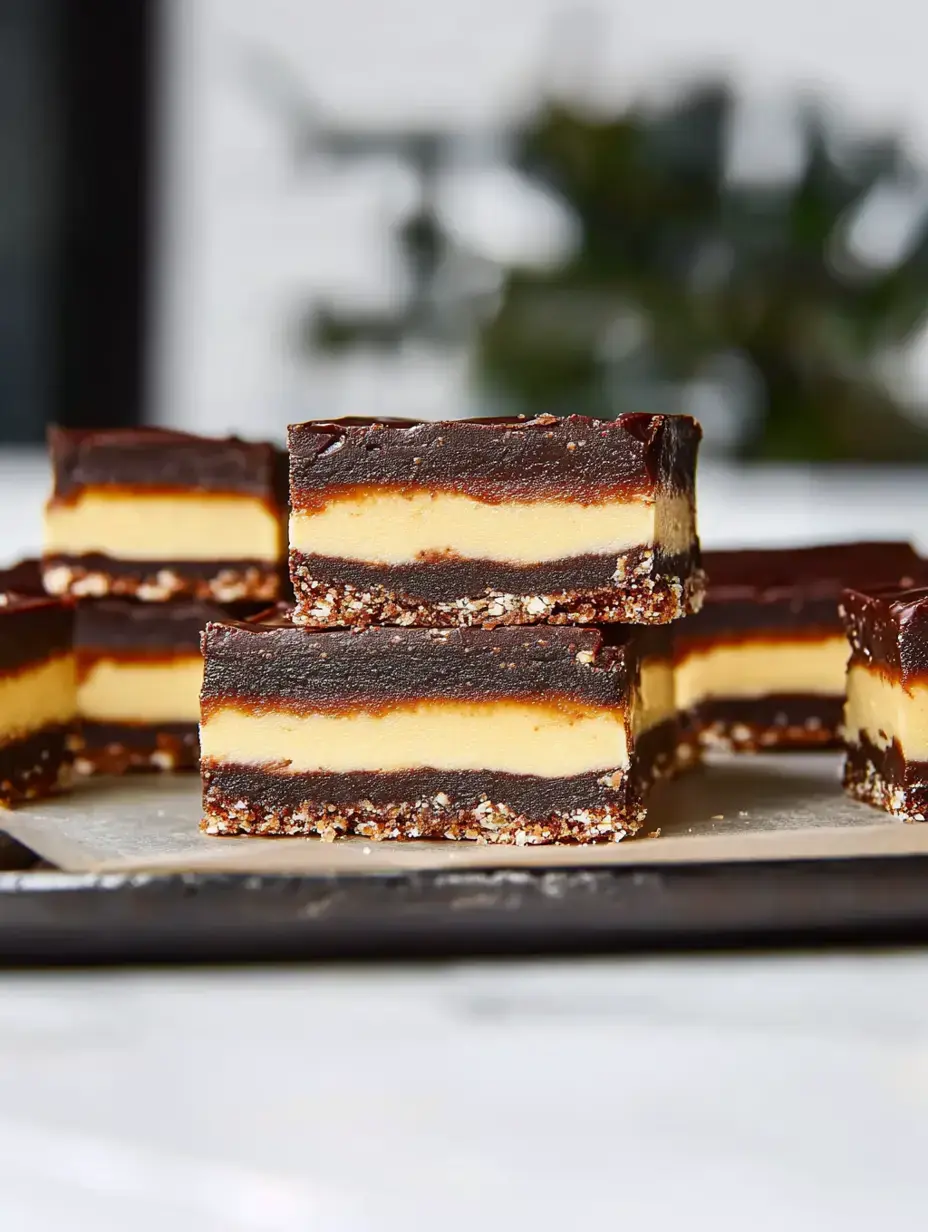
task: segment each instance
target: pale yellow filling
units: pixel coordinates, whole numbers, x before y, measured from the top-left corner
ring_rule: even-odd
[[[847,740],[853,742],[861,731],[878,748],[887,748],[896,740],[908,761],[928,761],[928,683],[907,686],[882,674],[877,670],[856,663],[848,670],[846,699],[843,725]]]
[[[420,490],[403,491],[370,489],[353,497],[334,500],[318,510],[296,510],[290,517],[290,547],[300,553],[339,557],[375,564],[408,564],[431,556],[523,564],[544,563],[588,554],[616,555],[642,545],[657,546],[672,554],[687,552],[696,538],[693,500],[681,494],[659,494],[656,499],[614,500],[589,505],[563,500],[491,504],[460,493]]]
[[[748,640],[734,644],[690,651],[678,660],[675,670],[676,704],[683,710],[704,700],[733,697],[746,698],[788,693],[803,693],[838,697],[844,693],[848,646],[845,637],[834,636],[813,640]]]
[[[129,561],[238,560],[278,561],[282,554],[282,528],[280,519],[259,498],[247,495],[122,493],[88,488],[73,502],[48,505],[45,514],[45,553],[70,556],[98,553]]]
[[[48,660],[39,665],[21,670],[0,679],[0,742],[6,743],[51,726],[67,724],[74,719],[76,704],[76,677],[74,655],[66,654]]]
[[[655,659],[642,661],[640,676],[640,686],[637,704],[633,710],[633,727],[636,736],[641,734],[674,717],[676,712],[674,677],[672,664],[669,660]]]
[[[207,763],[274,764],[275,769],[292,773],[370,771],[390,772],[426,768],[453,771],[484,770],[555,778],[628,767],[625,715],[621,710],[602,710],[568,713],[530,703],[423,702],[378,714],[361,711],[346,713],[250,713],[229,707],[206,714],[201,726],[201,752]]]
[[[203,665],[201,655],[174,656],[171,660],[153,661],[100,658],[87,668],[78,686],[78,714],[85,719],[98,722],[134,722],[154,724],[161,722],[197,722],[199,718],[199,694],[202,681]]]

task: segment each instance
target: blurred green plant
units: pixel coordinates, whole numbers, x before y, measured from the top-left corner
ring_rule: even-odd
[[[862,267],[843,244],[845,223],[876,189],[918,187],[918,174],[894,138],[837,140],[816,110],[804,113],[802,162],[795,179],[751,185],[730,180],[726,170],[734,100],[727,88],[708,86],[694,90],[661,112],[637,109],[607,120],[585,115],[562,104],[547,105],[517,139],[516,163],[570,204],[580,232],[574,255],[552,271],[507,270],[497,313],[478,334],[478,366],[484,380],[526,412],[583,410],[603,417],[641,406],[642,389],[684,390],[722,358],[736,356],[753,381],[753,406],[735,439],[740,456],[786,459],[909,459],[928,456],[928,435],[905,413],[884,377],[885,358],[903,346],[925,320],[928,303],[928,203],[902,259],[885,270]]]
[[[796,175],[751,184],[729,176],[729,147],[738,102],[726,86],[706,83],[660,108],[637,106],[605,118],[564,102],[547,102],[510,137],[514,162],[525,175],[559,199],[574,218],[576,242],[562,262],[543,268],[503,267],[490,306],[486,295],[448,294],[447,268],[467,257],[443,227],[435,199],[455,136],[441,129],[416,133],[353,132],[302,118],[297,145],[347,160],[390,150],[412,169],[419,187],[419,206],[395,234],[409,274],[409,293],[392,308],[367,314],[315,303],[303,324],[309,345],[337,353],[364,347],[395,348],[412,339],[472,348],[480,405],[493,411],[581,413],[607,418],[627,410],[690,410],[695,390],[712,383],[733,425],[730,449],[741,457],[789,460],[912,460],[928,458],[928,431],[901,398],[892,365],[928,317],[928,198],[899,260],[882,267],[860,263],[846,239],[850,222],[872,195],[885,190],[917,193],[927,182],[894,136],[855,137],[827,122],[821,109],[809,104],[800,111],[801,159]]]

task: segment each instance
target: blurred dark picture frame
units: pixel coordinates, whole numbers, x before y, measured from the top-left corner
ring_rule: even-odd
[[[132,426],[144,418],[151,251],[151,211],[155,100],[161,8],[160,0],[0,0],[0,166],[4,167],[0,206],[0,443],[40,442],[50,421],[73,426]]]

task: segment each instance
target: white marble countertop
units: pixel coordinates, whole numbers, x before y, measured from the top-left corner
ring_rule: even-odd
[[[122,1231],[399,1232],[403,1230],[621,1228],[726,1232],[921,1230],[926,1221],[922,1169],[928,1146],[928,954],[737,957],[373,968],[5,975],[0,990],[0,1226],[5,1232]],[[702,533],[709,544],[901,535],[928,547],[928,487],[921,472],[732,472],[706,467],[700,492]],[[0,559],[38,548],[46,466],[37,452],[0,454]]]
[[[928,957],[915,954],[712,958],[294,970],[5,976],[0,997],[0,1206],[3,1229],[171,1232],[369,1232],[630,1228],[727,1232],[919,1231],[925,1227],[923,1170],[928,1140]]]

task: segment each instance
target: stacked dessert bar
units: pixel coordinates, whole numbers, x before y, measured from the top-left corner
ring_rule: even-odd
[[[211,621],[205,635],[201,727],[205,828],[214,834],[360,834],[375,838],[453,838],[512,843],[617,840],[642,828],[650,782],[675,760],[676,734],[671,643],[664,625],[698,609],[704,585],[695,522],[695,469],[700,430],[688,417],[626,415],[605,423],[581,417],[427,423],[350,421],[300,424],[290,429],[290,569],[296,604],[255,620]]]
[[[84,432],[54,429],[49,436],[54,484],[46,512],[46,541],[42,569],[45,591],[74,600],[74,646],[77,674],[77,731],[72,739],[79,773],[116,773],[131,769],[185,769],[198,765],[199,692],[202,674],[200,634],[208,621],[250,615],[281,596],[285,548],[285,470],[282,453],[269,444],[210,439],[158,430]]]

